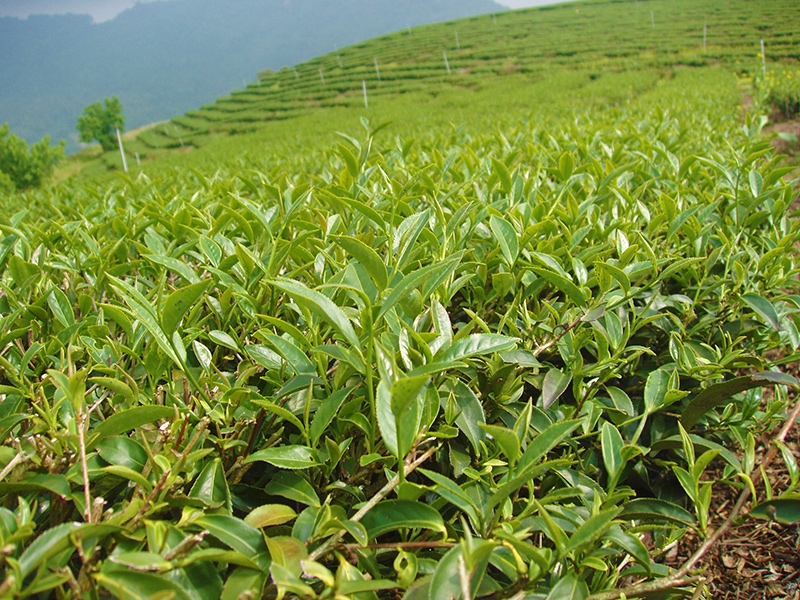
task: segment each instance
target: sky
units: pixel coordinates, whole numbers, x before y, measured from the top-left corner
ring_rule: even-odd
[[[0,0],[0,16],[11,16],[24,18],[31,14],[62,14],[66,13],[85,14],[90,14],[95,22],[103,22],[111,19],[124,10],[133,6],[139,1],[155,1],[153,0]],[[501,4],[513,8],[520,8],[554,3],[561,0],[496,0]]]

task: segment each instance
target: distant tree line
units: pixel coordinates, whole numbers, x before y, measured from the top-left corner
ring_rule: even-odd
[[[46,136],[38,142],[29,147],[26,141],[11,133],[7,123],[0,126],[0,193],[9,193],[14,191],[37,187],[51,174],[57,161],[64,157],[64,140],[55,146],[50,146],[50,137]]]

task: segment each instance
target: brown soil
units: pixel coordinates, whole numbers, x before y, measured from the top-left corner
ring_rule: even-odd
[[[800,524],[787,525],[759,520],[744,519],[739,525],[734,527],[712,548],[699,565],[705,578],[710,600],[800,600]],[[713,517],[711,528],[717,527],[727,518],[741,491],[718,483],[714,489],[711,513]],[[778,494],[788,486],[790,476],[779,453],[767,471],[774,493]],[[671,566],[679,567],[699,546],[700,541],[692,535],[686,535],[669,561]],[[800,462],[800,422],[789,433],[786,443]],[[760,501],[764,500],[763,482],[756,481]],[[763,446],[757,450],[763,455],[767,449]],[[752,507],[752,502],[745,507],[744,514]],[[722,473],[709,473],[710,477],[718,476]],[[761,456],[757,456],[757,465]]]

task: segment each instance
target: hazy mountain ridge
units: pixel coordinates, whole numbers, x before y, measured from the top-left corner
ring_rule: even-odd
[[[401,28],[506,9],[490,0],[341,0],[335,4],[329,0],[242,0],[224,4],[217,0],[178,0],[135,5],[111,21],[94,25],[88,15],[33,15],[24,20],[11,17],[0,17],[0,123],[8,121],[14,132],[32,141],[49,134],[53,140],[68,138],[69,149],[76,149],[74,124],[85,105],[111,95],[119,96],[125,108],[127,129],[178,115],[242,86],[244,80],[252,81],[258,71],[294,64],[340,47]]]

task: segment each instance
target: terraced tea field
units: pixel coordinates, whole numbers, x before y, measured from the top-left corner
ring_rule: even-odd
[[[797,554],[786,552],[776,575],[772,545],[754,575],[709,567],[746,529],[749,540],[792,540],[800,504],[795,423],[800,411],[792,372],[800,355],[797,190],[766,132],[765,105],[742,107],[744,89],[735,73],[762,68],[753,47],[764,34],[773,61],[796,53],[795,2],[584,2],[401,32],[276,74],[265,74],[260,85],[141,135],[164,154],[133,172],[70,179],[49,189],[0,199],[0,499],[1,597],[232,599],[244,598],[493,599],[732,598],[769,589],[791,594]],[[364,109],[361,84],[372,68],[375,94]],[[177,140],[198,150],[165,152]],[[452,73],[442,75],[444,45]],[[237,125],[257,130],[234,136]]]
[[[646,2],[582,2],[476,17],[466,20],[405,30],[328,54],[295,67],[260,74],[260,81],[198,110],[190,112],[139,137],[142,152],[206,143],[211,136],[255,131],[269,121],[290,119],[324,108],[356,108],[364,106],[364,83],[373,108],[399,95],[420,92],[435,95],[458,89],[465,93],[493,85],[498,78],[513,76],[532,83],[564,70],[579,71],[592,80],[630,70],[651,70],[663,76],[665,70],[688,66],[753,64],[763,38],[766,42],[770,61],[800,60],[800,47],[795,25],[800,19],[800,9],[794,2],[770,2],[699,0],[653,0]]]

